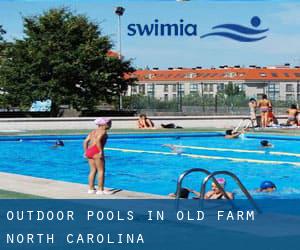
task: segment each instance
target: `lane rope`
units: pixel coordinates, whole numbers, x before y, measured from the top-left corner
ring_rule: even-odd
[[[277,164],[275,165],[285,164],[297,166],[300,166],[300,162],[290,162],[282,161],[262,160],[257,159],[237,158],[231,157],[217,156],[213,156],[203,155],[193,154],[181,153],[180,156],[183,156],[191,158],[209,159],[220,160],[227,160],[235,162],[248,162],[252,163],[271,164]],[[167,155],[178,155],[178,153],[172,152],[163,152],[159,151],[143,150],[130,149],[118,148],[105,148],[105,150],[116,151],[131,153],[146,153],[150,154]]]
[[[280,155],[291,156],[300,157],[300,154],[295,153],[283,152],[272,151],[266,150],[268,151],[260,150],[250,150],[238,149],[220,148],[215,148],[196,146],[192,146],[176,145],[172,145],[175,147],[180,148],[184,148],[200,150],[214,151],[229,152],[249,153],[263,154]]]

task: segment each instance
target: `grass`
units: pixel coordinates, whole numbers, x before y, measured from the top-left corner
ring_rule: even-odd
[[[0,199],[39,199],[44,197],[37,196],[21,193],[13,192],[4,190],[0,190]]]

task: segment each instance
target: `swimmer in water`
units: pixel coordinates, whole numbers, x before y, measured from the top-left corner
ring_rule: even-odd
[[[262,140],[260,143],[263,148],[271,148],[274,146],[270,143],[268,142],[270,141],[265,140]]]
[[[55,149],[56,148],[63,147],[64,146],[64,142],[62,140],[58,140],[54,143],[56,144],[51,147]]]
[[[260,188],[256,191],[259,192],[268,192],[268,193],[276,191],[276,185],[271,181],[263,181],[260,186]]]
[[[183,150],[176,146],[172,144],[166,144],[162,145],[162,146],[170,148],[172,151],[172,153],[175,153],[179,155],[183,153]]]
[[[225,133],[225,138],[228,139],[237,139],[243,132],[244,134],[244,130],[238,131],[237,131],[230,129],[231,130],[226,130]]]
[[[218,186],[213,182],[212,182],[211,186],[211,190],[205,193],[204,199],[212,200],[223,199],[227,199],[227,198]],[[233,200],[234,198],[234,193],[226,191],[225,191],[226,181],[224,178],[217,178],[216,180],[218,183],[223,189],[230,200]],[[200,193],[194,190],[189,190],[191,194],[192,193],[195,194],[198,198],[200,197]]]

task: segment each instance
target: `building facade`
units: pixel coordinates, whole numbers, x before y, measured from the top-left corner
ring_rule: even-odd
[[[192,94],[197,94],[204,97],[208,96],[213,97],[219,92],[224,91],[226,85],[230,83],[239,86],[240,89],[245,91],[247,97],[259,98],[266,93],[271,100],[284,101],[300,101],[300,67],[292,68],[288,66],[274,67],[259,67],[253,66],[248,68],[232,67],[223,67],[219,68],[203,69],[199,67],[191,69],[179,68],[170,68],[166,70],[152,69],[154,70],[138,70],[133,74],[138,80],[137,85],[129,88],[126,95],[134,95],[139,94],[153,97],[158,99],[167,101],[175,99],[180,95],[182,96]]]

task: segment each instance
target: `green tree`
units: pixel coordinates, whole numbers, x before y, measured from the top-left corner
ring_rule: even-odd
[[[226,85],[225,86],[225,94],[230,97],[238,95],[243,95],[244,93],[244,91],[241,91],[238,85],[236,85],[231,82],[230,82]]]
[[[4,56],[2,55],[5,45],[5,43],[2,35],[6,33],[6,32],[3,28],[1,24],[0,27],[0,64],[1,62],[1,58]]]
[[[4,30],[2,25],[0,25],[0,41],[3,41],[3,36],[1,36],[7,32]]]
[[[24,17],[24,38],[14,41],[12,45],[8,47],[5,53],[6,57],[0,70],[0,86],[5,93],[5,98],[9,104],[22,107],[29,107],[34,100],[52,99],[52,113],[56,114],[60,105],[65,104],[70,105],[78,110],[85,108],[92,109],[101,102],[111,103],[121,93],[127,90],[128,86],[136,80],[125,76],[134,71],[130,61],[107,55],[108,51],[113,47],[109,37],[101,35],[98,25],[88,20],[87,16],[75,15],[66,8],[59,9],[51,9],[38,16]]]

